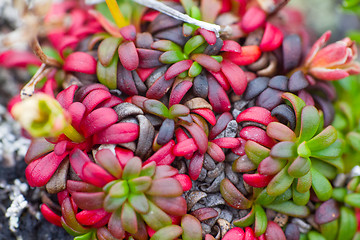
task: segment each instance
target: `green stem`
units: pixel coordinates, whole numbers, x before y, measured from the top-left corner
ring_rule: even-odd
[[[84,141],[85,139],[70,123],[66,128],[65,126],[64,133],[68,138],[74,142],[79,143]]]

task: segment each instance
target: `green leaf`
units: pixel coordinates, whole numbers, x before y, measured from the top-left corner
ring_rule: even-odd
[[[288,174],[289,162],[270,182],[267,187],[267,193],[272,196],[276,196],[280,195],[286,191],[291,185],[293,181],[294,178]]]
[[[255,203],[254,209],[255,215],[255,219],[254,230],[256,237],[257,237],[265,233],[267,226],[267,218],[266,214],[264,210],[260,205],[256,204]]]
[[[266,208],[268,208],[278,212],[281,213],[294,217],[298,217],[302,218],[307,217],[310,213],[309,209],[305,206],[301,206],[297,205],[291,201],[287,201],[279,204],[271,204],[266,206]]]
[[[104,208],[106,211],[111,212],[115,211],[120,208],[127,199],[128,195],[125,196],[120,198],[116,197],[114,197],[114,198],[109,195],[107,195],[104,200]]]
[[[253,141],[250,140],[245,143],[245,152],[248,157],[253,163],[257,165],[265,158],[269,156],[270,150],[267,148]]]
[[[347,194],[347,189],[345,188],[335,188],[333,189],[332,198],[339,202],[344,202],[345,197]]]
[[[308,234],[308,236],[309,240],[328,240],[318,232],[314,231],[310,231]]]
[[[313,167],[311,168],[312,180],[312,187],[316,195],[320,201],[325,201],[329,199],[331,197],[332,193],[332,186],[328,179]]]
[[[182,48],[177,44],[169,40],[159,40],[155,42],[150,46],[154,49],[166,52],[167,51],[175,51],[182,52]]]
[[[96,239],[93,231],[89,232],[80,236],[75,237],[74,240],[89,240]]]
[[[122,40],[121,38],[110,37],[105,39],[100,43],[100,44],[98,48],[98,57],[100,62],[104,67],[108,67],[111,63],[113,60],[114,56],[117,51],[118,47]]]
[[[139,193],[147,191],[151,185],[152,181],[152,180],[150,177],[146,176],[141,176],[136,178],[135,178],[128,181],[129,187],[131,192],[134,193]]]
[[[324,161],[312,158],[312,167],[314,168],[327,178],[329,179],[333,179],[336,177],[337,173],[337,169],[333,166]]]
[[[289,101],[293,108],[295,113],[296,118],[296,122],[295,133],[297,136],[300,132],[301,124],[301,114],[302,110],[306,105],[304,101],[300,98],[294,94],[287,92],[283,94],[282,93],[282,98],[283,98],[288,101]]]
[[[129,203],[125,202],[123,205],[121,215],[121,222],[124,229],[126,231],[132,234],[134,234],[138,231],[138,227],[136,213]]]
[[[181,220],[181,226],[183,230],[182,239],[185,240],[201,240],[202,238],[202,230],[201,225],[198,219],[195,217],[189,214],[187,214],[183,216]]]
[[[169,110],[169,117],[173,118],[172,119],[182,116],[186,116],[190,113],[190,109],[184,105],[180,104],[176,104],[172,106],[171,106]]]
[[[141,170],[142,166],[142,162],[140,158],[136,157],[133,157],[127,162],[124,168],[122,178],[126,180],[127,180],[139,177]]]
[[[339,224],[339,220],[337,219],[333,221],[320,225],[320,230],[321,234],[325,237],[326,240],[335,240],[337,235]]]
[[[155,162],[151,162],[146,165],[147,166],[142,167],[140,174],[140,176],[147,176],[152,177],[155,173],[156,168],[156,164]]]
[[[305,158],[309,158],[311,156],[311,152],[306,142],[305,141],[301,143],[297,148],[297,154],[302,157]]]
[[[149,211],[145,214],[141,214],[143,219],[152,229],[156,231],[166,226],[172,225],[171,224],[172,222],[170,217],[158,207],[150,201],[148,201],[149,203]]]
[[[188,40],[184,46],[184,52],[186,55],[190,55],[193,51],[202,45],[205,41],[204,37],[201,35],[197,35]]]
[[[54,48],[47,46],[46,46],[42,48],[44,53],[49,57],[53,58],[58,62],[62,64],[63,64],[63,60],[58,51],[57,52]]]
[[[127,181],[122,180],[117,182],[113,185],[111,187],[109,191],[109,195],[114,198],[119,198],[126,197],[128,195],[129,191],[129,187]]]
[[[255,201],[258,204],[263,205],[267,205],[271,203],[275,200],[276,197],[275,196],[271,196],[267,193],[266,188],[262,190],[257,197]]]
[[[240,219],[235,220],[233,223],[235,226],[240,227],[246,227],[252,225],[255,221],[255,215],[254,206],[253,206],[250,212],[245,216]]]
[[[312,151],[312,157],[314,157],[322,159],[334,159],[340,157],[342,153],[343,143],[338,139],[332,144],[328,147],[324,149],[316,151]]]
[[[210,57],[214,58],[217,62],[221,63],[223,61],[223,57],[220,55],[214,55]]]
[[[270,137],[280,141],[290,141],[294,142],[296,138],[296,136],[295,134],[290,128],[283,124],[278,122],[272,122],[267,126],[266,131],[267,135],[270,136]]]
[[[149,206],[148,201],[145,195],[146,194],[140,193],[137,194],[131,193],[128,198],[128,200],[131,206],[139,213],[147,213],[149,209]]]
[[[355,207],[360,208],[360,193],[350,193],[352,194],[347,194],[345,197],[344,201],[351,206]]]
[[[154,115],[166,118],[169,116],[169,111],[167,107],[161,102],[157,100],[153,99],[149,99],[143,102],[145,103],[143,103],[145,110],[149,113],[154,114]]]
[[[309,158],[304,158],[299,156],[292,162],[288,169],[288,171],[289,175],[295,178],[299,178],[307,174],[310,170],[311,166],[311,162]]]
[[[336,129],[332,126],[329,126],[323,130],[317,135],[313,138],[308,141],[307,144],[308,148],[312,151],[315,151],[323,149],[328,147],[334,143],[336,141],[337,137],[337,133]]]
[[[202,71],[203,68],[202,67],[200,64],[194,61],[192,65],[188,71],[189,76],[191,77],[195,77],[199,75]]]
[[[295,143],[293,142],[287,141],[285,142],[280,142],[273,146],[270,152],[270,156],[274,158],[287,159],[291,158],[295,158],[297,156],[296,147]]]
[[[340,210],[339,230],[338,233],[337,240],[351,240],[355,233],[357,228],[357,220],[354,213],[351,209],[344,206],[342,206]]]
[[[313,106],[306,106],[302,109],[301,118],[301,123],[300,134],[298,142],[301,143],[301,142],[310,140],[315,134],[317,132],[319,124],[320,124],[320,117],[317,109]]]
[[[293,202],[298,205],[305,205],[309,202],[310,196],[310,191],[308,190],[307,192],[303,193],[298,192],[296,189],[296,185],[294,183],[292,186],[292,194]]]
[[[171,50],[173,51],[168,51],[162,54],[159,59],[160,61],[161,62],[165,64],[171,64],[184,60],[188,59],[187,58],[181,51],[175,51]]]
[[[220,190],[221,194],[227,203],[233,207],[237,209],[249,209],[251,206],[252,202],[247,199],[227,178],[226,178],[221,181],[220,186]]]
[[[115,55],[110,63],[107,67],[103,66],[99,60],[97,63],[97,68],[96,72],[99,82],[101,83],[110,89],[116,89],[117,87],[117,67],[119,58],[118,55]]]
[[[351,145],[351,147],[355,149],[355,151],[360,152],[360,133],[352,131],[353,132],[349,132],[346,136],[346,138],[347,142]]]
[[[194,0],[180,0],[182,6],[184,7],[186,14],[190,16],[191,14],[191,8],[196,4],[192,1]]]
[[[200,9],[196,6],[192,6],[190,16],[195,19],[200,20],[201,20],[202,16],[201,15]]]
[[[312,180],[312,176],[310,171],[305,175],[297,179],[298,182],[297,183],[296,190],[301,193],[305,193],[306,192],[311,188]]]
[[[270,204],[278,204],[284,202],[285,202],[291,199],[292,195],[292,189],[290,188],[288,189],[282,194],[276,197],[272,203]]]
[[[180,226],[176,225],[171,225],[160,229],[149,239],[152,240],[170,240],[177,239],[183,232],[182,228]]]

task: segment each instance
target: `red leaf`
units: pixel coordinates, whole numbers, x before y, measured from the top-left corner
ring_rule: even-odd
[[[114,109],[108,108],[100,108],[93,111],[88,115],[85,117],[81,124],[81,128],[83,132],[85,137],[88,137],[92,135],[97,133],[101,134],[100,130],[101,131],[105,129],[118,121],[118,116]]]
[[[247,80],[246,76],[241,68],[230,61],[226,60],[225,59],[222,63],[222,71],[227,78],[227,79],[231,86],[235,94],[240,95],[245,91],[247,84]]]
[[[134,157],[134,153],[130,150],[121,148],[116,146],[115,151],[116,156],[120,163],[122,168],[124,168],[127,163],[130,159]]]
[[[246,121],[255,122],[263,124],[267,126],[269,123],[277,121],[277,120],[275,117],[271,116],[271,112],[268,110],[264,108],[255,106],[247,109],[241,112],[238,116],[236,120],[238,123],[241,122]]]
[[[134,141],[138,138],[139,132],[139,127],[137,124],[133,123],[118,123],[112,125],[106,129],[102,131],[95,134],[93,140],[94,144],[114,144],[125,143]]]
[[[230,89],[230,82],[229,84],[228,80],[222,71],[217,72],[209,71],[214,77],[224,90],[227,91]]]
[[[241,20],[241,28],[247,33],[251,32],[264,25],[266,20],[266,15],[264,11],[258,7],[250,7],[245,13]]]
[[[32,162],[28,165],[25,171],[25,174],[30,186],[35,187],[39,187],[43,186],[48,182],[55,172],[60,164],[66,156],[67,156],[68,152],[64,153],[65,154],[59,156],[54,153],[56,152],[51,152],[43,157]]]
[[[204,159],[204,155],[197,152],[194,155],[190,161],[189,167],[188,169],[189,175],[192,180],[197,180],[200,174],[203,164]]]
[[[191,59],[197,62],[202,66],[211,71],[215,72],[219,72],[221,68],[221,64],[213,58],[211,56],[204,54],[198,53],[200,54],[192,54]]]
[[[231,61],[237,65],[244,66],[244,65],[248,65],[255,62],[260,58],[261,54],[260,48],[257,46],[244,46],[240,49],[242,49],[241,53],[231,52],[227,52],[221,53],[225,60],[226,59]]]
[[[82,103],[78,102],[74,102],[69,106],[68,111],[70,113],[71,117],[71,123],[73,127],[75,127],[78,131],[80,128],[80,124],[84,116],[86,109],[84,105]]]
[[[61,221],[61,217],[53,212],[46,204],[42,204],[40,209],[42,214],[43,214],[44,218],[51,223],[57,226],[62,227]]]
[[[189,138],[189,139],[184,140],[176,144],[173,149],[173,154],[176,156],[185,156],[194,152],[199,149],[195,142],[193,138]]]
[[[205,38],[206,42],[210,45],[214,45],[216,43],[217,39],[217,38],[214,32],[212,31],[207,30],[202,28],[199,28],[198,30],[201,35]]]
[[[68,109],[73,102],[74,98],[75,91],[79,88],[78,87],[77,85],[71,85],[71,86],[65,89],[59,93],[56,97],[56,99],[60,104],[63,108]]]
[[[269,23],[267,23],[265,29],[261,42],[259,46],[261,51],[272,51],[280,47],[282,43],[283,39],[283,34],[281,31],[281,30]]]
[[[91,161],[87,154],[84,153],[84,152],[77,148],[76,148],[72,150],[69,157],[71,166],[77,175],[81,178],[83,178],[82,171],[85,164]]]
[[[190,111],[193,113],[195,113],[201,116],[208,121],[211,125],[215,125],[216,123],[216,118],[212,110],[206,108],[202,108],[200,109],[194,109]]]
[[[143,163],[144,166],[153,161],[157,163],[157,165],[169,165],[174,161],[175,157],[175,155],[173,155],[172,151],[175,144],[174,140],[171,140],[157,151],[149,158]]]
[[[139,63],[139,59],[135,44],[131,41],[121,43],[118,49],[118,52],[121,64],[128,70],[130,71],[134,70],[138,67]]]
[[[94,83],[96,84],[93,84],[82,87],[79,89],[78,90],[75,95],[76,100],[82,102],[85,97],[91,92],[98,89],[108,90],[108,88],[102,84],[98,83]]]
[[[105,186],[108,183],[117,179],[114,177],[101,167],[98,165],[92,162],[88,162],[84,164],[82,171],[82,180],[89,183],[101,188]]]
[[[41,61],[33,54],[29,52],[21,51],[14,51],[10,50],[4,52],[0,54],[0,65],[6,68],[19,67],[24,68],[29,65],[34,65],[39,66],[41,65]]]
[[[243,230],[239,227],[235,227],[235,228],[230,229],[225,235],[222,239],[223,240],[248,240],[246,239],[245,238],[245,234]]]
[[[166,71],[165,76],[165,80],[169,80],[175,77],[181,73],[189,69],[191,66],[193,62],[192,60],[183,60],[176,63],[175,63]]]
[[[101,220],[109,215],[111,215],[112,214],[107,212],[103,209],[99,209],[95,210],[84,210],[79,213],[76,214],[76,218],[79,223],[83,225],[90,226],[95,224],[101,221]]]
[[[189,191],[192,187],[192,182],[190,178],[187,174],[177,174],[177,175],[173,177],[178,180],[180,183],[182,187],[184,192],[187,191]]]
[[[209,134],[209,139],[213,139],[219,134],[226,128],[228,123],[232,120],[233,120],[233,116],[228,112],[224,112],[226,113],[221,114],[218,118],[215,125],[214,126],[211,130]]]
[[[63,68],[66,71],[71,71],[84,73],[89,74],[95,74],[96,72],[96,67],[97,63],[94,57],[87,53],[83,52],[76,52],[72,53],[66,58],[64,63]]]
[[[231,40],[224,40],[223,45],[221,49],[221,51],[228,52],[232,52],[241,53],[241,48],[240,44],[235,41]]]
[[[192,87],[193,83],[189,81],[182,81],[174,87],[173,88],[170,94],[169,104],[169,108],[170,107],[176,104],[179,104],[184,96],[189,90]]]
[[[136,39],[136,29],[134,25],[130,25],[120,28],[120,32],[123,37],[126,41],[135,41]]]
[[[230,101],[227,94],[223,88],[219,85],[215,78],[209,75],[208,77],[209,89],[208,96],[210,103],[212,106],[214,111],[220,113],[226,112],[230,111],[231,107]]]
[[[87,113],[89,113],[97,106],[102,102],[111,98],[111,95],[109,91],[108,90],[104,90],[100,89],[99,90],[95,90],[91,92],[86,96],[82,102],[82,104],[86,107]]]
[[[286,237],[283,231],[280,227],[279,225],[272,221],[269,221],[267,225],[267,230],[266,228],[265,236],[267,240],[286,240]]]
[[[266,187],[273,177],[273,176],[262,175],[258,173],[253,173],[255,174],[243,174],[243,180],[249,185],[253,187],[260,188]]]
[[[219,146],[221,148],[234,148],[239,147],[241,143],[240,142],[237,138],[229,137],[222,137],[224,138],[220,138],[212,140],[212,142]]]
[[[195,142],[198,147],[200,154],[204,154],[207,150],[208,144],[208,139],[203,129],[198,125],[193,123],[189,125],[185,123],[181,125],[188,130],[193,138],[194,138]]]
[[[269,137],[263,129],[253,126],[249,126],[242,129],[239,134],[241,138],[245,139],[246,140],[251,140],[258,143],[262,145],[270,148],[277,143],[276,142],[276,141]]]
[[[207,152],[213,159],[214,160],[218,162],[221,162],[225,160],[225,155],[221,148],[216,144],[211,142],[210,141],[208,147]]]

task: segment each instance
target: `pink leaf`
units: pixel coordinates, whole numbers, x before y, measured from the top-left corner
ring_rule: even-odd
[[[247,85],[247,81],[246,76],[241,68],[230,61],[226,60],[225,59],[222,63],[222,71],[227,78],[235,94],[240,95],[245,91]]]
[[[118,49],[118,52],[121,64],[125,67],[124,68],[130,71],[134,70],[138,67],[139,63],[139,59],[135,44],[134,43],[134,42],[129,41],[121,44],[120,45]]]
[[[174,64],[166,71],[165,76],[165,80],[169,80],[175,77],[181,73],[189,69],[191,66],[193,62],[192,60],[183,60]]]
[[[261,51],[265,52],[266,51],[273,51],[281,46],[283,39],[283,34],[281,31],[281,30],[269,23],[267,23],[265,29],[261,42],[259,46]]]
[[[51,152],[43,157],[32,162],[28,165],[25,171],[25,174],[30,186],[35,187],[41,187],[45,185],[50,179],[53,175],[62,161],[67,156],[68,152],[64,153],[64,154],[59,156],[57,155],[53,152]]]
[[[76,52],[72,53],[66,58],[64,63],[63,68],[66,71],[71,71],[84,73],[89,74],[95,74],[96,72],[96,67],[97,63],[94,57],[87,53],[83,52]]]
[[[106,129],[108,127],[117,122],[118,118],[118,116],[114,109],[108,108],[100,108],[93,111],[88,115],[85,117],[81,124],[81,128],[83,132],[85,137],[88,137],[101,131]]]
[[[131,123],[118,123],[111,126],[110,126],[106,129],[95,134],[93,140],[95,145],[96,144],[114,144],[125,143],[134,141],[138,138],[139,132],[139,127],[137,124]]]

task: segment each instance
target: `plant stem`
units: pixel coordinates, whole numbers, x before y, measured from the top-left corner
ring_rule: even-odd
[[[51,57],[48,57],[43,51],[40,45],[37,37],[36,37],[32,39],[30,45],[33,51],[41,61],[42,62],[49,66],[55,67],[57,68],[61,68],[61,63],[60,63],[55,59]]]
[[[22,99],[24,99],[33,95],[35,91],[35,87],[38,82],[46,76],[47,76],[49,72],[55,68],[47,67],[48,66],[44,63],[43,63],[38,70],[31,79],[22,89],[20,94]]]
[[[68,138],[74,142],[79,143],[84,141],[85,139],[71,124],[67,124],[69,125],[64,129],[64,133]]]
[[[222,28],[221,26],[214,24],[209,23],[195,19],[172,8],[156,0],[132,0],[135,2],[139,4],[156,10],[174,18],[190,24],[192,24],[204,29],[214,32],[218,38],[220,35],[220,33],[229,34],[231,29],[230,27],[226,27]]]
[[[116,0],[106,0],[106,3],[115,21],[116,25],[120,28],[124,27],[128,25],[129,25],[128,21],[126,20],[121,12]]]

